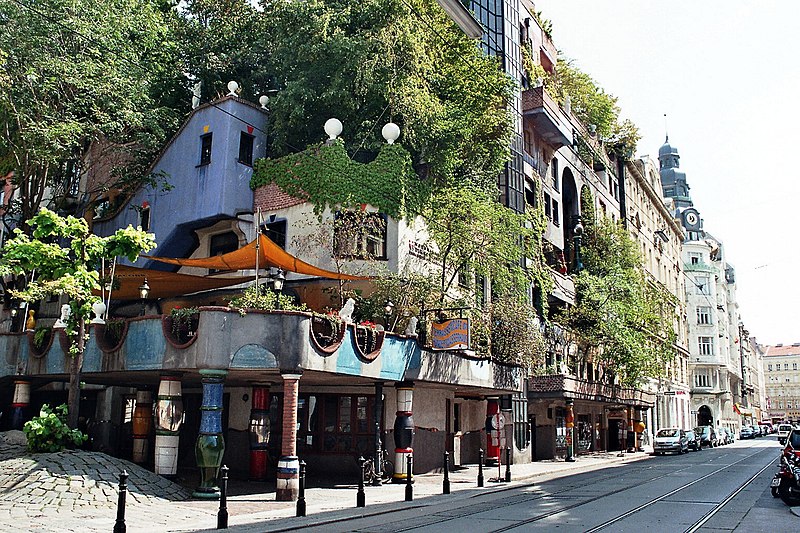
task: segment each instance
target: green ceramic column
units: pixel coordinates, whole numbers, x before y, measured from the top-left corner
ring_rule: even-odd
[[[195,448],[197,464],[200,469],[201,481],[199,487],[192,493],[195,498],[215,499],[219,498],[219,488],[217,484],[217,475],[223,459],[225,445],[222,433],[223,383],[228,371],[219,369],[200,369],[202,379],[203,395],[201,410],[200,430]]]

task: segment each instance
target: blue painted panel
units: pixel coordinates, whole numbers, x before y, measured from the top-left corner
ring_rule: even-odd
[[[419,351],[416,342],[412,340],[393,338],[395,337],[385,337],[384,344],[379,358],[382,364],[381,369],[381,377],[393,380],[402,380],[407,370],[415,352]]]
[[[89,340],[85,345],[83,366],[82,368],[82,372],[100,372],[102,369],[102,361],[103,353],[100,349],[96,341],[96,337],[92,334]]]
[[[336,354],[336,370],[338,373],[354,375],[361,375],[362,371],[362,363],[356,354],[354,343],[354,335],[351,328],[348,328],[340,348]]]
[[[167,342],[163,335],[160,319],[131,322],[125,342],[126,368],[130,370],[140,370],[161,369]]]
[[[213,383],[204,382],[202,385],[203,390],[202,403],[202,408],[222,408],[223,386],[222,382],[211,382]]]
[[[277,368],[277,363],[276,356],[263,347],[257,344],[246,344],[236,351],[230,365],[231,368]]]
[[[68,369],[65,366],[65,359],[63,351],[57,346],[53,347],[45,354],[46,362],[45,366],[47,374],[58,374],[67,373]],[[27,346],[27,342],[22,343]]]

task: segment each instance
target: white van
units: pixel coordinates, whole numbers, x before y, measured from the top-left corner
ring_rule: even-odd
[[[778,440],[782,445],[786,443],[787,438],[793,429],[793,425],[786,423],[782,423],[778,425],[777,436]]]

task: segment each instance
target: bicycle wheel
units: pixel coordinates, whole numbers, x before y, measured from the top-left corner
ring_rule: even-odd
[[[384,478],[391,478],[394,473],[394,467],[393,462],[392,462],[388,460],[384,460],[382,464],[383,470],[382,474]]]
[[[369,459],[369,460],[365,461],[364,466],[363,473],[364,479],[363,477],[365,483],[371,483],[375,477],[375,473],[373,460]]]

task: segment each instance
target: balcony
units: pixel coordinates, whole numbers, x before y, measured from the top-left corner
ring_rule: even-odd
[[[529,379],[529,398],[539,398],[568,397],[583,400],[603,402],[641,407],[651,407],[655,404],[656,394],[638,389],[618,386],[592,381],[584,380],[561,374],[555,375],[535,376]]]
[[[566,145],[572,145],[572,130],[569,120],[560,108],[556,101],[552,99],[542,87],[538,87],[527,90],[522,93],[522,109],[525,120],[531,120],[537,132],[545,141],[556,149]]]

